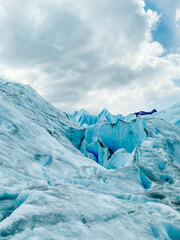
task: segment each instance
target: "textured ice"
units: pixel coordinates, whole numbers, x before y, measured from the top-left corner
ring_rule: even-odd
[[[175,124],[176,125],[180,126],[180,102],[164,110],[157,113],[156,115],[157,117],[165,119],[171,123]]]
[[[90,152],[94,157],[95,161],[104,166],[105,161],[111,161],[111,155],[115,152],[120,149],[125,149],[128,153],[132,153],[136,147],[140,145],[146,138],[145,121],[138,117],[138,118],[128,123],[121,120],[118,120],[116,123],[112,124],[106,121],[100,122],[85,129],[84,139],[81,144],[80,150],[88,157]],[[114,156],[113,159],[114,162]]]
[[[101,165],[109,169],[111,165],[112,165],[112,168],[118,168],[119,164],[115,164],[115,157],[117,154],[113,156],[112,160],[113,164],[110,163],[112,154],[120,149],[125,149],[128,153],[132,153],[136,147],[140,145],[146,138],[145,121],[138,117],[134,114],[130,114],[125,117],[120,114],[116,115],[112,115],[107,109],[103,109],[100,114],[96,117],[89,114],[85,109],[82,109],[78,112],[77,110],[73,115],[69,115],[70,119],[71,118],[81,126],[85,128],[84,136],[79,148],[85,156],[92,159]]]
[[[103,121],[85,130],[69,119],[67,115],[53,107],[43,99],[29,86],[6,82],[0,82],[0,239],[22,240],[27,239],[34,240],[41,239],[45,240],[94,239],[98,240],[111,239],[135,240],[140,239],[180,239],[180,158],[179,154],[180,144],[180,130],[178,126],[156,116],[148,116],[131,121],[127,123],[119,120],[115,123],[108,123]],[[84,139],[87,133],[87,141],[94,139],[88,143],[93,150],[89,155],[93,160],[85,157],[77,148],[87,149]],[[95,160],[96,155],[95,150],[102,161],[99,165]],[[118,131],[113,147],[111,142],[113,135]],[[122,128],[126,142],[119,135]],[[106,140],[105,132],[110,135]],[[110,170],[104,169],[103,164]],[[115,142],[118,136],[120,141]]]
[[[88,126],[94,125],[98,123],[105,122],[111,123],[115,123],[119,120],[122,120],[126,122],[129,122],[137,117],[136,116],[135,114],[130,114],[126,116],[124,116],[120,114],[116,115],[112,115],[107,109],[103,109],[98,116],[93,116],[88,113],[85,109],[81,109],[80,111],[75,111],[72,115],[70,114],[67,115],[74,121],[85,128],[90,127]]]
[[[91,116],[85,109],[81,109],[80,111],[75,111],[74,114],[70,115],[70,114],[67,115],[71,118],[81,126],[85,126],[84,127],[95,124],[97,121],[96,117],[95,116]]]
[[[104,167],[108,169],[117,169],[123,167],[129,166],[130,165],[134,162],[134,158],[136,150],[134,150],[131,154],[127,152],[124,148],[121,148],[115,152],[110,158],[106,158],[105,162],[103,164]]]

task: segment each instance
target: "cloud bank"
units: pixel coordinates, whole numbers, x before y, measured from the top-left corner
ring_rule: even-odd
[[[153,106],[160,107],[164,104],[169,104],[178,99],[180,92],[177,82],[180,78],[180,53],[166,54],[166,50],[160,43],[153,40],[152,31],[156,30],[161,19],[157,12],[150,10],[144,11],[145,4],[143,0],[74,0],[34,0],[30,1],[16,0],[10,0],[6,1],[0,0],[0,76],[9,80],[30,84],[34,88],[46,99],[59,108],[67,112],[72,112],[77,109],[84,108],[95,114],[105,107],[114,113],[125,113],[142,109],[147,110]]]

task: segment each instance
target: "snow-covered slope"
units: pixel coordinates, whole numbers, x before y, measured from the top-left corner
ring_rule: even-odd
[[[107,239],[121,239],[125,240],[142,239],[180,239],[180,170],[180,151],[180,130],[177,126],[155,116],[139,118],[133,122],[127,123],[120,121],[114,125],[99,124],[104,130],[100,132],[98,143],[104,145],[101,141],[103,131],[112,137],[114,133],[112,129],[121,129],[125,134],[125,138],[132,143],[133,148],[124,150],[121,145],[111,153],[111,157],[105,161],[106,168],[86,157],[77,149],[82,145],[82,140],[86,132],[69,119],[66,114],[56,109],[39,96],[33,89],[28,86],[13,83],[1,82],[0,87],[0,239],[25,240],[23,239],[37,240],[41,239],[45,240],[94,239],[98,240]],[[88,133],[90,139],[95,136]],[[130,138],[131,133],[135,141]],[[140,133],[141,138],[137,137]]]
[[[0,81],[1,87],[0,89],[1,97],[4,101],[8,103],[14,107],[25,116],[32,121],[41,126],[53,136],[62,141],[66,147],[66,137],[77,147],[78,147],[85,131],[72,121],[69,118],[64,112],[58,110],[46,101],[34,90],[30,86],[26,86],[16,83],[12,83],[8,82]]]

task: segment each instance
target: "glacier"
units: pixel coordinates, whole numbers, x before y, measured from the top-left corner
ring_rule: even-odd
[[[72,116],[57,109],[45,100],[34,90],[30,86],[0,80],[0,239],[22,240],[27,239],[34,240],[95,239],[99,240],[106,239],[121,239],[125,240],[146,239],[180,239],[180,130],[179,125],[180,103],[155,114],[135,117],[134,113],[124,117],[120,114],[116,116],[112,115],[105,109],[96,117],[91,115],[85,110],[76,113]]]
[[[75,122],[79,125],[83,127],[88,127],[92,125],[94,125],[101,122],[106,121],[110,123],[115,123],[119,120],[122,120],[126,122],[132,121],[131,120],[136,118],[136,114],[133,114],[131,113],[126,116],[121,115],[123,114],[113,115],[106,109],[106,108],[102,110],[98,116],[93,116],[88,113],[85,109],[81,109],[80,111],[76,111],[72,114],[68,114],[69,117]]]

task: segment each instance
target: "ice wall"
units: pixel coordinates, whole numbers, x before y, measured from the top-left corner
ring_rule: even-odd
[[[111,125],[108,121],[104,121],[96,124],[85,129],[85,133],[84,138],[81,145],[80,150],[88,157],[90,152],[94,157],[97,162],[103,166],[105,161],[110,158],[112,154],[116,152],[117,150],[122,149],[126,150],[128,153],[132,153],[136,147],[140,145],[146,138],[145,121],[139,117],[138,118],[128,123],[121,120],[119,120],[115,123]]]

